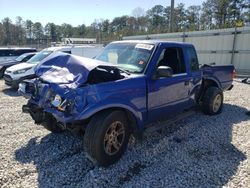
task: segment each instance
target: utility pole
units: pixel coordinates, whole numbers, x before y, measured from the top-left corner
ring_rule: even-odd
[[[171,0],[171,7],[170,20],[170,32],[173,32],[173,28],[174,18],[174,0]]]

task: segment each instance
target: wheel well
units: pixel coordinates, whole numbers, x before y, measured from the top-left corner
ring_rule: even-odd
[[[128,120],[128,124],[130,129],[133,134],[134,130],[135,132],[137,128],[136,124],[137,126],[137,122],[135,117],[133,113],[130,111],[126,109],[118,107],[110,107],[112,108],[107,108],[97,112],[94,114],[89,118],[88,118],[89,120],[94,116],[98,114],[103,113],[108,111],[112,112],[110,111],[120,110],[118,111],[123,111],[125,113]]]
[[[197,98],[198,99],[197,102],[200,103],[203,99],[204,94],[207,88],[212,86],[220,88],[219,87],[219,86],[214,80],[208,79],[203,79],[202,82],[201,88]]]
[[[203,79],[202,82],[202,86],[204,89],[211,86],[214,86],[219,88],[218,84],[214,81],[209,79]]]

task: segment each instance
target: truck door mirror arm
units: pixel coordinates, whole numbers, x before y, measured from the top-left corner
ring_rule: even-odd
[[[171,68],[167,66],[159,66],[152,77],[152,79],[155,79],[153,80],[163,77],[172,77],[173,73],[173,72],[172,68]]]

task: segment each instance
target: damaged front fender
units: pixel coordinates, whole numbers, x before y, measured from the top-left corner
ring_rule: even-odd
[[[32,95],[28,102],[47,114],[51,114],[55,118],[58,123],[71,124],[75,122],[84,121],[100,111],[112,108],[116,108],[123,109],[133,115],[136,120],[137,127],[141,129],[143,125],[142,123],[146,113],[147,113],[145,95],[146,97],[146,81],[144,75],[131,74],[107,63],[89,59],[72,56],[65,54],[58,54],[51,57],[51,61],[49,60],[38,66],[36,72],[38,78],[28,83],[26,89],[31,90],[25,92],[33,94]]]
[[[135,117],[138,128],[142,127],[143,117],[142,111],[146,110],[145,107],[145,101],[143,97],[143,93],[146,92],[141,90],[141,96],[134,96],[133,101],[125,97],[129,94],[131,95],[132,90],[126,91],[123,92],[130,92],[125,94],[121,96],[117,93],[122,91],[117,89],[109,90],[109,92],[105,91],[102,86],[101,88],[97,85],[90,85],[85,87],[76,89],[72,91],[68,91],[66,95],[62,95],[63,98],[71,101],[71,105],[69,106],[69,110],[63,111],[58,110],[54,107],[47,107],[43,106],[45,112],[53,114],[57,121],[67,124],[68,123],[87,119],[95,114],[103,110],[115,108],[123,109],[129,111]],[[41,107],[41,102],[40,105]]]
[[[50,110],[48,111],[53,114],[56,119],[61,122],[67,123],[76,121],[88,119],[99,112],[104,110],[115,109],[119,109],[130,112],[133,116],[135,118],[137,127],[138,129],[142,129],[143,125],[143,116],[141,112],[137,111],[135,106],[132,104],[122,103],[117,101],[116,103],[115,101],[111,103],[103,102],[93,106],[90,106],[83,110],[81,113],[72,115],[73,116],[68,116],[68,117],[62,114],[62,112],[59,113],[53,110],[54,111]]]

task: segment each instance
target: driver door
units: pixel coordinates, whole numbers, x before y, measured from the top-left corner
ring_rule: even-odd
[[[189,107],[190,105],[189,100],[190,82],[191,78],[187,73],[187,69],[184,61],[184,57],[182,48],[178,47],[167,47],[161,46],[161,54],[158,59],[156,68],[159,66],[168,66],[172,68],[173,72],[172,77],[167,77],[154,79],[151,77],[148,82],[148,117],[150,123],[157,120],[164,120],[169,117]]]

